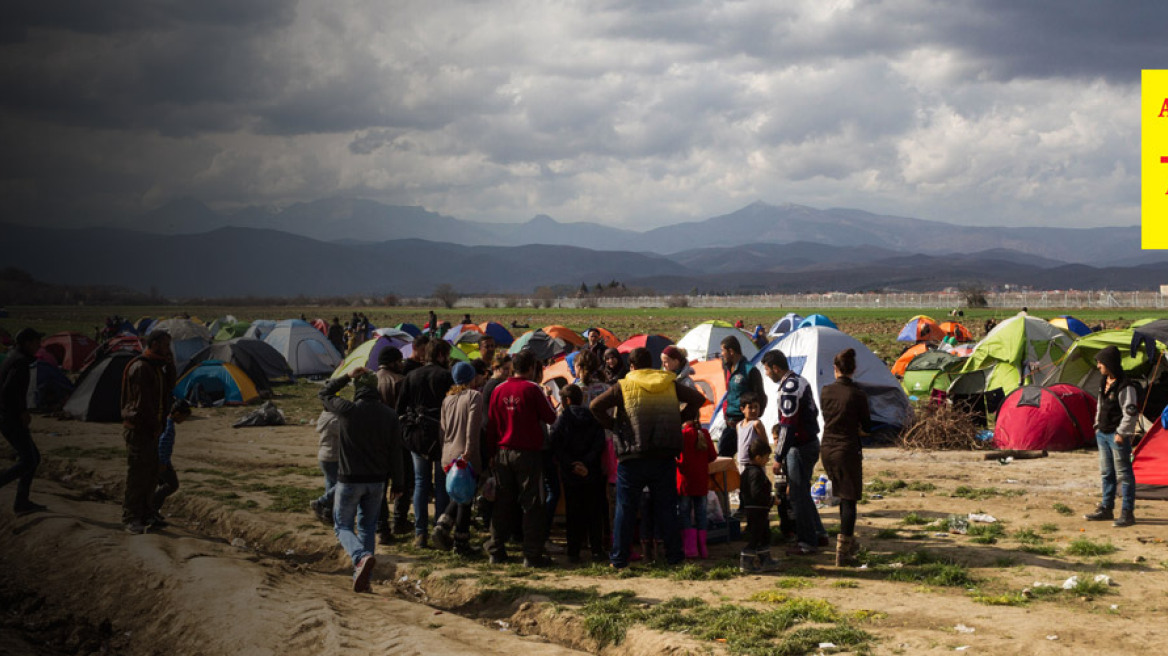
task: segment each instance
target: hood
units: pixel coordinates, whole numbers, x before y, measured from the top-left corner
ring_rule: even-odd
[[[377,387],[357,387],[354,396],[354,401],[370,401],[381,402],[381,397]]]
[[[660,394],[672,389],[677,376],[671,372],[654,369],[633,370],[625,376],[624,380],[642,389],[651,394]]]
[[[595,417],[592,415],[590,410],[583,406],[572,406],[564,408],[563,416],[564,420],[574,427],[579,427],[591,425],[595,421]]]
[[[1097,353],[1095,359],[1106,367],[1111,376],[1118,378],[1124,378],[1124,371],[1122,367],[1122,358],[1119,349],[1113,345],[1109,345]]]

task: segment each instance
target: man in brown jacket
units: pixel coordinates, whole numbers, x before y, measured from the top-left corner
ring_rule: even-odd
[[[158,474],[158,438],[164,429],[173,401],[172,393],[176,382],[176,370],[171,348],[171,336],[164,331],[156,330],[147,336],[145,353],[131,361],[123,375],[121,394],[121,410],[127,453],[127,475],[122,519],[127,533],[144,534],[154,520],[152,497]]]

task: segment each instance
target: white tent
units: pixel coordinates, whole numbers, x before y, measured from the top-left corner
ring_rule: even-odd
[[[789,313],[774,323],[768,332],[768,336],[773,338],[782,336],[796,329],[804,318],[796,313]]]
[[[329,375],[342,361],[342,356],[321,332],[306,322],[299,320],[286,320],[277,322],[274,328],[264,337],[264,341],[273,347],[285,357],[295,376]]]
[[[728,336],[735,336],[740,343],[743,356],[749,360],[759,351],[752,341],[749,335],[728,323],[719,321],[707,321],[698,325],[691,330],[676,343],[677,347],[686,350],[690,361],[700,361],[719,357],[721,341]]]
[[[841,331],[823,326],[810,326],[793,331],[772,341],[750,361],[762,371],[761,356],[773,349],[778,349],[786,356],[791,370],[805,378],[811,386],[818,407],[821,388],[835,381],[833,365],[834,355],[848,348],[855,348],[857,368],[852,380],[868,394],[871,415],[874,423],[898,427],[906,426],[911,416],[911,406],[903,389],[884,362],[859,341]],[[768,432],[778,420],[777,385],[763,373],[764,388],[767,398],[767,405],[761,419]],[[710,430],[712,436],[720,435],[724,422],[720,409],[712,419]],[[823,418],[821,413],[819,419],[822,437]]]
[[[176,318],[156,322],[149,331],[164,330],[171,336],[171,346],[178,371],[182,371],[192,356],[211,344],[212,340],[212,335],[208,329],[201,324],[188,319]]]

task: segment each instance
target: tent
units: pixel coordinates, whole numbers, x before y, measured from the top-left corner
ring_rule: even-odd
[[[697,387],[706,397],[707,401],[700,410],[700,420],[704,426],[708,426],[715,413],[716,406],[723,398],[726,392],[726,377],[720,360],[707,360],[696,362],[690,365],[694,372],[691,377]]]
[[[910,319],[904,326],[898,335],[897,341],[917,342],[926,341],[938,341],[945,336],[940,327],[934,319],[924,315],[917,315]]]
[[[1093,427],[1096,403],[1092,396],[1080,388],[1067,384],[1057,384],[1049,387],[1027,386],[1016,389],[1008,395],[998,411],[994,429],[993,445],[1000,449],[1068,451],[1095,443],[1095,435]]]
[[[212,335],[205,326],[190,319],[174,318],[158,322],[150,331],[165,330],[171,337],[171,347],[178,370],[182,370],[193,355],[212,343]]]
[[[903,377],[909,363],[917,356],[929,350],[929,344],[921,343],[908,348],[899,356],[890,369],[894,375]]]
[[[514,337],[508,329],[501,324],[489,321],[478,324],[478,328],[485,334],[493,338],[498,346],[504,347],[508,347],[514,342]]]
[[[261,319],[250,322],[252,323],[241,337],[252,339],[258,339],[262,340],[266,338],[276,326],[277,322],[270,320]]]
[[[596,331],[600,334],[602,342],[609,348],[617,348],[621,341],[614,333],[602,327],[594,326],[583,332],[584,337],[588,338],[591,331]]]
[[[1085,323],[1069,315],[1061,315],[1049,320],[1049,323],[1064,330],[1075,337],[1089,335],[1092,331]]]
[[[27,398],[27,402],[30,409],[45,410],[54,410],[61,407],[75,388],[61,368],[50,363],[36,360],[32,368]]]
[[[393,327],[409,334],[415,338],[422,334],[422,330],[414,324],[410,323],[399,323]]]
[[[1136,446],[1133,452],[1132,467],[1136,483],[1136,497],[1140,499],[1157,500],[1168,500],[1168,430],[1164,429],[1163,418],[1156,420],[1150,429]]]
[[[535,330],[523,334],[514,341],[508,350],[512,355],[524,350],[531,351],[540,361],[553,359],[567,351],[566,344],[561,340],[550,336],[542,330]]]
[[[322,318],[318,317],[309,322],[312,327],[319,331],[327,338],[329,330],[329,323]]]
[[[805,318],[795,313],[789,313],[785,315],[774,324],[772,326],[768,332],[768,337],[778,337],[784,335],[797,329],[799,325]]]
[[[305,321],[297,320],[285,320],[277,323],[264,340],[285,358],[295,376],[322,376],[331,374],[343,358],[323,334]]]
[[[399,338],[381,336],[375,339],[366,341],[349,353],[337,368],[333,371],[331,378],[339,378],[358,366],[362,366],[375,371],[378,367],[378,358],[382,350],[388,347],[394,347],[400,350],[412,342]]]
[[[126,367],[137,354],[125,351],[114,351],[101,358],[83,372],[78,380],[74,391],[65,404],[63,410],[64,414],[77,420],[100,422],[121,422],[121,408],[120,401],[122,376]]]
[[[735,336],[741,346],[743,356],[748,359],[752,358],[758,350],[748,335],[727,322],[721,321],[707,321],[697,325],[678,341],[677,346],[686,350],[690,361],[700,361],[720,357],[720,342],[727,336]]]
[[[46,338],[42,341],[42,347],[52,355],[60,367],[71,372],[77,372],[83,369],[86,361],[93,352],[97,350],[99,344],[89,337],[76,332],[60,332]]]
[[[189,401],[193,405],[243,405],[258,399],[259,395],[255,386],[248,376],[238,367],[232,364],[214,360],[207,360],[198,364],[179,379],[174,390],[174,396]]]
[[[136,336],[121,335],[110,338],[104,342],[87,357],[83,365],[83,371],[88,368],[97,361],[115,352],[125,352],[136,355],[144,351],[144,346],[141,339]]]
[[[618,351],[626,355],[636,348],[646,348],[650,352],[652,364],[652,368],[658,369],[661,368],[661,360],[660,356],[665,347],[675,343],[670,339],[662,335],[655,335],[639,334],[631,337],[618,346]]]
[[[234,316],[229,314],[211,321],[207,326],[209,332],[214,336],[226,325],[235,323],[239,320]]]
[[[142,317],[135,323],[135,332],[139,335],[146,335],[157,322],[157,319],[146,317]]]
[[[964,358],[939,350],[930,350],[915,356],[906,366],[902,381],[902,386],[908,394],[929,396],[932,390],[947,390],[952,382],[952,373],[960,368]]]
[[[214,341],[219,342],[227,341],[237,338],[244,337],[251,325],[250,322],[246,322],[236,321],[237,322],[221,323],[217,331],[213,332],[213,336]]]
[[[1007,395],[1030,380],[1041,385],[1054,374],[1054,364],[1060,361],[1072,346],[1072,339],[1063,331],[1043,320],[1020,312],[1014,317],[1005,320],[988,333],[976,346],[949,389],[950,395],[972,395],[992,392]]]
[[[958,342],[969,342],[973,341],[973,335],[965,326],[960,323],[952,321],[945,321],[938,325],[944,336],[951,337]]]
[[[1130,350],[1136,332],[1131,329],[1112,329],[1089,334],[1077,339],[1046,381],[1073,384],[1086,390],[1094,395],[1098,390],[1100,378],[1095,362],[1095,355],[1108,346],[1116,346],[1121,352],[1121,362],[1125,372],[1138,378],[1146,377],[1152,371],[1146,353],[1143,349]],[[1165,348],[1164,343],[1157,339],[1153,341],[1161,351]]]
[[[562,325],[549,325],[541,329],[551,337],[560,339],[566,343],[572,344],[578,348],[587,344],[587,340],[578,333]]]
[[[291,369],[283,355],[270,345],[261,340],[245,338],[238,338],[225,342],[215,342],[192,357],[182,374],[206,360],[216,360],[232,364],[240,368],[250,378],[260,393],[271,391],[272,381],[281,380],[291,380],[293,376]]]
[[[459,342],[459,338],[466,333],[475,333],[481,336],[483,334],[481,328],[474,324],[460,324],[452,327],[443,335],[443,339],[451,344],[455,344]]]
[[[396,328],[379,328],[374,330],[371,338],[382,337],[386,337],[408,343],[413,341],[414,336],[407,332]]]
[[[907,396],[884,362],[859,341],[836,329],[824,326],[812,326],[799,329],[772,341],[751,360],[752,365],[761,368],[762,357],[772,349],[779,349],[786,355],[791,369],[807,380],[811,386],[818,407],[821,388],[834,381],[833,359],[836,354],[848,348],[855,348],[857,368],[852,380],[868,394],[871,415],[876,428],[906,426],[911,415],[911,409]],[[764,374],[763,379],[768,402],[761,418],[768,431],[778,420],[777,398],[778,386]],[[711,434],[719,435],[724,423],[720,407],[711,422]],[[823,422],[822,414],[819,418],[821,429]]]
[[[834,322],[824,315],[820,314],[812,314],[802,320],[798,325],[796,329],[811,326],[824,326],[832,328],[838,328]]]

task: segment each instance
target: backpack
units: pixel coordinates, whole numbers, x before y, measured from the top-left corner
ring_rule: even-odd
[[[437,410],[419,406],[412,406],[400,418],[403,445],[411,452],[431,460],[438,460],[441,456],[440,423]]]

